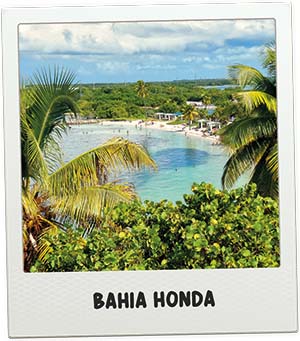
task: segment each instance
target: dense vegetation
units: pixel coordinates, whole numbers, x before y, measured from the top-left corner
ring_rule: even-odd
[[[120,205],[114,209],[111,216],[101,228],[93,231],[87,238],[82,238],[83,230],[70,228],[65,232],[47,236],[47,241],[50,251],[40,260],[31,267],[31,271],[81,271],[126,270],[189,269],[267,267],[279,267],[279,227],[278,206],[277,202],[270,198],[265,198],[258,195],[254,184],[238,189],[230,191],[222,191],[215,189],[211,184],[202,183],[193,185],[192,189],[193,193],[184,196],[185,201],[174,204],[165,200],[158,203],[147,201],[143,204],[137,201]]]
[[[153,82],[146,83],[140,80],[136,83],[112,84],[98,84],[93,86],[85,85],[79,85],[77,97],[81,115],[88,118],[117,119],[130,119],[137,118],[144,119],[152,116],[156,112],[169,112],[174,113],[179,111],[183,111],[186,101],[201,101],[208,105],[212,103],[219,108],[216,114],[219,118],[227,119],[231,114],[225,109],[229,104],[233,103],[233,95],[241,88],[227,88],[223,90],[216,88],[204,88],[205,82],[201,81]],[[231,83],[231,80],[215,80],[212,82],[221,85]],[[236,108],[234,114],[238,114],[238,108]]]

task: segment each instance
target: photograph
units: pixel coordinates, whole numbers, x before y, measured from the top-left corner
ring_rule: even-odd
[[[87,272],[153,270],[184,270],[254,268],[280,268],[279,175],[276,64],[276,23],[275,19],[242,19],[184,20],[113,22],[24,23],[18,26],[20,134],[22,213],[23,271],[29,273],[52,272]]]
[[[127,4],[82,4],[70,6],[50,4],[34,6],[2,9],[3,97],[3,116],[8,335],[12,338],[114,337],[164,337],[219,334],[295,333],[298,329],[296,222],[296,149],[297,115],[294,109],[292,4],[274,0],[260,2],[204,3],[192,0],[184,4],[178,0],[163,4],[158,0]]]

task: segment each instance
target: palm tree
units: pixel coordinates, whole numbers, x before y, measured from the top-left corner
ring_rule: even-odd
[[[231,155],[224,168],[222,179],[223,188],[228,188],[232,187],[240,176],[247,171],[251,171],[250,182],[256,183],[259,192],[263,195],[278,198],[278,159],[277,136],[277,117],[276,94],[276,56],[274,44],[268,44],[265,49],[263,62],[263,66],[267,69],[269,77],[264,75],[259,71],[252,67],[240,64],[229,67],[230,76],[237,80],[237,83],[244,89],[247,85],[252,89],[236,94],[245,109],[245,114],[243,118],[238,119],[221,130],[220,134],[222,142],[229,148]]]
[[[188,120],[189,128],[190,129],[193,122],[199,115],[199,113],[195,110],[194,106],[190,105],[185,105],[183,108],[183,118],[186,120]]]
[[[24,255],[24,271],[29,271],[31,264],[38,255],[42,260],[49,248],[48,244],[42,240],[45,233],[56,233],[58,228],[64,229],[66,224],[85,227],[88,233],[93,227],[100,226],[108,210],[114,207],[117,202],[133,200],[136,196],[132,185],[116,182],[109,182],[109,176],[118,174],[121,169],[134,170],[144,167],[156,168],[154,162],[146,150],[140,145],[121,138],[114,138],[99,146],[80,155],[66,163],[62,162],[62,153],[59,142],[67,127],[64,115],[69,112],[77,113],[77,107],[73,99],[77,89],[74,84],[75,74],[56,67],[53,72],[44,70],[34,75],[30,86],[21,88],[21,106],[20,110],[21,122],[22,170],[23,235]]]
[[[143,80],[138,80],[136,84],[136,88],[137,94],[140,98],[144,99],[148,94],[148,90],[146,84]]]
[[[204,105],[205,105],[205,109],[207,109],[207,108],[211,103],[211,97],[209,95],[205,94],[204,94],[201,99]]]

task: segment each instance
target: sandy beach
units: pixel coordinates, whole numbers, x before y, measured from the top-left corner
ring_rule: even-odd
[[[164,131],[172,132],[185,135],[186,136],[193,136],[208,139],[212,141],[216,144],[220,143],[219,141],[219,137],[214,135],[211,136],[199,129],[194,127],[190,129],[187,125],[182,124],[174,125],[167,124],[169,121],[159,121],[155,120],[151,121],[136,120],[130,121],[121,121],[99,120],[82,120],[78,122],[69,122],[69,124],[87,124],[110,125],[119,125],[121,124],[125,126],[131,126],[131,127],[135,126],[141,129],[154,129]]]

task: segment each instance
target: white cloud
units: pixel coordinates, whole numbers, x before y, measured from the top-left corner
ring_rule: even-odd
[[[263,48],[259,46],[256,46],[248,48],[241,46],[237,46],[239,47],[229,48],[220,48],[214,51],[215,58],[219,61],[228,63],[233,62],[239,62],[241,63],[246,60],[257,60],[257,57],[261,55]]]
[[[150,64],[144,63],[146,64],[137,64],[136,67],[137,70],[165,70],[163,71],[170,70],[174,70],[178,67],[176,66],[178,65],[165,63],[163,64]]]
[[[123,72],[128,70],[129,68],[129,63],[120,61],[104,61],[100,63],[96,63],[96,66],[98,70],[106,73],[110,73]]]
[[[67,54],[123,54],[146,53],[166,53],[179,52],[194,46],[204,48],[210,48],[211,43],[212,45],[222,47],[226,39],[274,39],[274,34],[275,28],[273,20],[227,20],[223,21],[210,21],[143,23],[125,23],[63,24],[48,24],[20,25],[20,50],[33,51],[46,54],[58,53]]]
[[[186,63],[190,63],[199,62],[203,61],[203,57],[201,56],[189,56],[184,58],[183,57],[183,62]]]
[[[113,24],[109,23],[93,24],[50,24],[20,25],[20,32],[21,63],[25,64],[27,73],[29,67],[54,63],[62,63],[74,68],[83,79],[91,79],[97,77],[102,80],[113,81],[127,78],[131,80],[140,79],[176,79],[212,75],[226,75],[227,66],[236,63],[241,63],[260,67],[259,56],[265,42],[275,39],[275,26],[272,20],[228,20],[223,21],[166,22],[156,23],[127,23]]]

